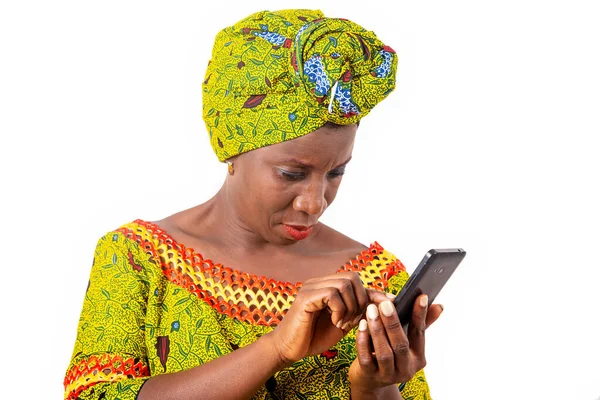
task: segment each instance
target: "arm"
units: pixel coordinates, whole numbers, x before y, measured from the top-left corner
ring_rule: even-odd
[[[345,333],[337,327],[354,320],[362,315],[369,298],[357,274],[337,274],[305,282],[283,320],[276,329],[254,343],[205,364],[179,372],[151,377],[148,355],[155,350],[146,348],[145,329],[151,283],[160,278],[162,273],[142,247],[119,233],[111,233],[102,238],[97,245],[91,276],[82,311],[74,354],[65,381],[65,398],[98,399],[145,400],[156,398],[198,399],[230,399],[249,398],[278,370],[306,356],[318,354],[330,348],[342,338]]]
[[[354,400],[404,400],[398,389],[398,386],[394,384],[386,387],[382,388],[375,392],[362,392],[356,389],[351,389],[351,399]]]
[[[350,370],[350,379],[353,399],[369,398],[386,399],[396,399],[409,398],[430,399],[429,389],[422,369],[425,365],[424,348],[424,331],[438,318],[442,311],[441,305],[432,305],[427,311],[415,303],[413,318],[407,337],[400,325],[392,303],[377,302],[380,307],[373,307],[370,317],[361,322],[357,335],[357,344],[358,356]],[[386,292],[396,295],[399,293],[409,277],[404,266],[389,252],[386,257],[396,265],[387,283]],[[373,347],[377,349],[373,357],[371,352]]]
[[[349,372],[353,398],[367,398],[370,393],[372,398],[383,399],[402,399],[396,383],[411,381],[417,373],[425,367],[425,331],[428,325],[433,322],[439,317],[438,308],[433,304],[431,313],[427,316],[427,295],[422,295],[417,300],[413,309],[413,314],[409,329],[408,335],[405,335],[392,303],[388,300],[381,303],[377,306],[372,304],[367,308],[367,320],[361,320],[357,334],[356,346],[358,355]],[[423,393],[424,398],[428,398],[427,393]]]
[[[277,371],[286,366],[276,349],[271,332],[254,343],[213,361],[185,371],[151,377],[144,331],[149,293],[149,283],[157,279],[160,271],[149,262],[149,257],[141,247],[121,234],[112,232],[99,240],[95,251],[93,265],[81,315],[74,352],[65,380],[65,398],[140,400],[149,399],[192,399],[201,397],[205,399],[238,399],[249,398]]]
[[[129,261],[128,255],[132,254],[124,237],[115,233],[109,233],[98,241],[95,251],[91,273],[79,321],[77,335],[72,358],[64,380],[65,399],[111,399],[134,400],[140,388],[148,378],[150,374],[144,337],[144,332],[141,328],[144,324],[148,293],[147,274],[138,264],[134,268]]]
[[[167,399],[250,399],[268,379],[276,372],[284,368],[287,363],[280,359],[271,332],[253,343],[212,361],[186,371],[155,376],[144,385],[138,396],[138,400]]]
[[[253,343],[234,352],[187,371],[153,377],[143,387],[138,398],[142,400],[163,399],[246,399],[252,396],[269,377],[279,370],[307,356],[322,353],[340,340],[344,333],[340,327],[361,315],[369,299],[373,300],[377,294],[380,301],[387,297],[381,293],[367,293],[361,285],[358,275],[351,273],[342,273],[306,281],[302,289],[297,295],[292,306],[276,329]]]

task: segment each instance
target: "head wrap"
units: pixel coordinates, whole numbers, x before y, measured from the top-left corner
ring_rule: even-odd
[[[285,10],[275,12],[264,11],[256,13],[221,31],[217,35],[203,85],[203,117],[209,133],[211,144],[220,161],[251,150],[303,136],[319,128],[328,122],[344,125],[356,123],[395,88],[397,57],[393,49],[383,44],[375,34],[348,20],[339,18],[325,18],[320,10]]]

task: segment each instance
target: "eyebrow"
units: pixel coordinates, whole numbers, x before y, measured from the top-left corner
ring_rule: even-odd
[[[305,162],[302,161],[294,158],[292,158],[285,160],[284,163],[297,165],[303,168],[314,169],[314,166]],[[347,160],[334,168],[335,169],[342,167],[349,163],[352,158],[352,156],[350,156]]]

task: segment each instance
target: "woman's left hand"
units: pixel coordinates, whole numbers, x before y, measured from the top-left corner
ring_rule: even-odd
[[[374,304],[369,305],[367,309],[367,320],[361,320],[356,336],[356,345],[358,356],[351,366],[349,372],[353,398],[363,395],[369,398],[385,387],[405,382],[409,380],[426,365],[425,350],[425,331],[440,315],[443,310],[442,306],[434,304],[427,308],[427,295],[421,295],[416,300],[413,309],[412,319],[408,328],[408,336],[404,332],[392,302],[388,300],[381,302],[378,306]]]

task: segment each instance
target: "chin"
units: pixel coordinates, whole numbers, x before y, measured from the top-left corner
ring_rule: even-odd
[[[273,240],[267,240],[272,244],[281,245],[288,246],[286,245],[291,245],[297,243],[298,241],[284,237],[278,235],[278,236],[273,237]]]
[[[288,237],[285,230],[281,224],[276,224],[275,226],[271,226],[266,234],[261,236],[265,239],[264,240],[271,244],[278,245],[282,245],[284,246],[291,245],[298,242],[292,238]]]

